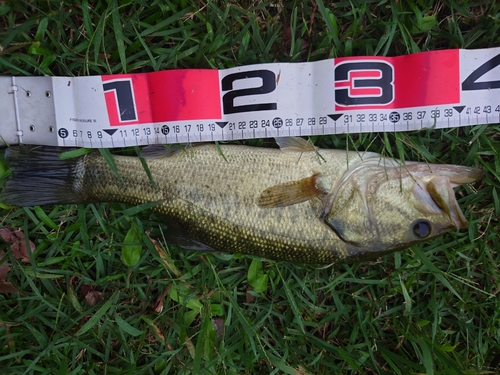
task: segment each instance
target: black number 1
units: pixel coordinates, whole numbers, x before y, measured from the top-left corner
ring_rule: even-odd
[[[116,100],[118,105],[118,113],[121,122],[136,121],[137,117],[135,107],[135,103],[130,80],[121,80],[119,81],[114,81],[108,82],[103,84],[104,91],[115,91]]]
[[[234,103],[234,99],[238,97],[266,94],[273,92],[276,88],[276,77],[273,71],[265,70],[256,70],[252,71],[234,73],[224,77],[221,82],[222,91],[232,90],[223,95],[223,110],[224,114],[231,114],[245,112],[272,110],[277,110],[277,103],[248,104],[235,106]],[[233,83],[238,80],[248,79],[249,78],[262,78],[262,86],[243,89],[233,90]]]

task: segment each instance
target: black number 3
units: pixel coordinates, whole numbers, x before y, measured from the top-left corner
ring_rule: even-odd
[[[394,77],[393,68],[390,64],[382,61],[362,61],[358,62],[349,62],[338,65],[335,69],[334,77],[335,81],[335,100],[338,105],[386,105],[392,102],[394,98],[394,92],[393,81]]]

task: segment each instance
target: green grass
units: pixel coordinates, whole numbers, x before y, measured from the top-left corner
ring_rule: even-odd
[[[327,269],[220,254],[200,254],[169,246],[161,239],[168,230],[160,218],[147,211],[113,203],[1,210],[0,227],[19,229],[36,245],[27,264],[15,259],[7,244],[0,244],[11,267],[8,278],[21,294],[0,295],[0,366],[3,374],[265,374],[497,374],[500,357],[499,181],[500,173],[500,125],[405,133],[314,137],[315,144],[324,147],[369,149],[409,160],[482,166],[488,172],[484,182],[458,189],[459,202],[470,222],[469,230],[451,233],[442,238],[366,263],[336,266]],[[487,1],[344,1],[334,2],[301,0],[289,1],[84,1],[6,1],[0,3],[0,73],[6,75],[81,75],[147,71],[178,68],[223,68],[252,63],[280,61],[311,61],[337,56],[360,55],[398,55],[427,50],[500,46],[500,5]],[[133,247],[142,249],[136,266],[127,266],[122,258]],[[98,304],[88,302],[100,297]]]

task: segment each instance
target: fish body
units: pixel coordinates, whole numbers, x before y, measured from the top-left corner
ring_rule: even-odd
[[[344,260],[364,260],[407,247],[416,243],[468,225],[456,201],[452,187],[461,183],[472,182],[482,177],[482,172],[474,168],[399,162],[373,153],[362,153],[311,148],[302,140],[281,140],[281,149],[273,149],[234,145],[202,145],[164,156],[146,159],[153,184],[138,157],[113,156],[120,179],[112,171],[104,158],[97,151],[75,159],[61,160],[57,156],[62,149],[41,147],[25,151],[16,148],[6,152],[13,173],[4,190],[2,201],[8,204],[26,206],[58,203],[121,202],[136,205],[148,202],[160,202],[151,209],[159,213],[188,240],[183,247],[220,250],[225,252],[250,254],[273,259],[316,264],[329,264]]]

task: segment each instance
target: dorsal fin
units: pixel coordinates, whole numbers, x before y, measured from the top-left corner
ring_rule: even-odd
[[[171,155],[183,149],[178,145],[166,146],[162,144],[153,144],[144,147],[141,149],[140,156],[145,159],[154,159],[166,157]]]
[[[186,143],[184,144],[171,144],[167,145],[159,144],[154,144],[146,146],[141,149],[140,157],[147,159],[152,159],[161,158],[173,155],[181,151],[185,151],[194,147],[204,145],[207,143],[198,143],[196,144]]]
[[[302,138],[298,137],[279,137],[275,138],[276,142],[282,151],[289,152],[307,152],[316,151],[317,149],[311,142]]]

